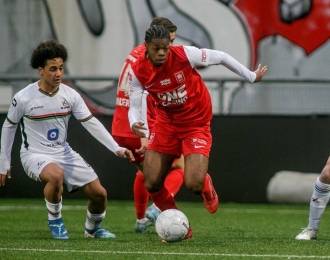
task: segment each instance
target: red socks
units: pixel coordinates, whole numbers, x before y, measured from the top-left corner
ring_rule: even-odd
[[[184,176],[184,172],[183,169],[177,168],[173,169],[171,169],[165,179],[164,184],[164,185],[168,191],[171,195],[173,198],[177,194],[181,187],[183,183]]]
[[[162,210],[172,208],[176,208],[176,206],[173,197],[177,194],[181,187],[183,183],[184,174],[183,169],[177,168],[171,170],[166,177],[164,182],[165,190],[164,187],[159,191],[151,194],[151,196],[156,205]],[[137,219],[142,219],[145,215],[145,211],[147,207],[149,196],[149,194],[144,185],[144,174],[139,170],[136,174],[134,182],[134,202]]]
[[[134,182],[134,202],[136,213],[137,219],[141,219],[144,218],[145,214],[145,210],[146,210],[149,197],[149,194],[147,190],[144,185],[144,176],[142,172],[141,171],[137,171]]]
[[[174,208],[175,209],[177,208],[175,204],[174,198],[172,196],[164,186],[158,192],[154,192],[150,193],[151,196],[153,201],[156,205],[161,211],[168,209]]]

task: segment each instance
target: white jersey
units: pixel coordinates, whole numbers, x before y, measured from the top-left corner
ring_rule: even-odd
[[[64,152],[68,145],[66,141],[67,136],[68,122],[72,113],[77,120],[84,120],[90,118],[92,115],[79,93],[65,84],[61,83],[57,92],[51,96],[39,89],[38,81],[29,85],[17,93],[13,99],[6,118],[12,123],[20,123],[22,138],[21,152],[28,152],[48,154],[59,154]]]

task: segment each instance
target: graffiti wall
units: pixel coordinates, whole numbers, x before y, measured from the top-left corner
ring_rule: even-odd
[[[143,41],[145,31],[153,16],[166,16],[178,25],[177,43],[221,50],[229,53],[252,70],[259,63],[267,64],[270,69],[266,81],[254,87],[239,82],[223,80],[237,77],[223,66],[215,66],[199,71],[209,84],[215,108],[215,113],[228,114],[328,114],[330,110],[327,98],[330,94],[329,81],[330,47],[329,43],[330,23],[330,0],[322,0],[158,0],[35,0],[31,1],[9,0],[0,0],[0,75],[36,75],[29,66],[30,51],[41,41],[54,38],[66,45],[69,52],[69,58],[66,69],[68,75],[84,77],[101,77],[100,81],[74,81],[73,85],[79,89],[93,108],[99,112],[111,112],[115,99],[116,83],[124,58],[134,46]],[[9,84],[13,94],[28,82],[0,78],[0,103],[5,103],[3,92]]]

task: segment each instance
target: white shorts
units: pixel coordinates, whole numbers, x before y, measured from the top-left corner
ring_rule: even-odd
[[[76,152],[70,148],[60,155],[44,154],[25,152],[20,153],[22,165],[25,171],[28,176],[36,181],[41,181],[39,176],[42,171],[44,167],[50,163],[54,163],[60,166],[64,171],[64,182],[69,192],[77,189],[97,179],[98,177],[92,167]]]

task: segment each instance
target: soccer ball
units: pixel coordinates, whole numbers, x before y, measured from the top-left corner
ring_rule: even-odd
[[[161,239],[168,242],[172,242],[181,241],[187,235],[189,228],[189,223],[188,219],[185,214],[181,211],[177,209],[169,209],[160,213],[160,214],[157,218],[155,225],[155,228],[157,233]]]

